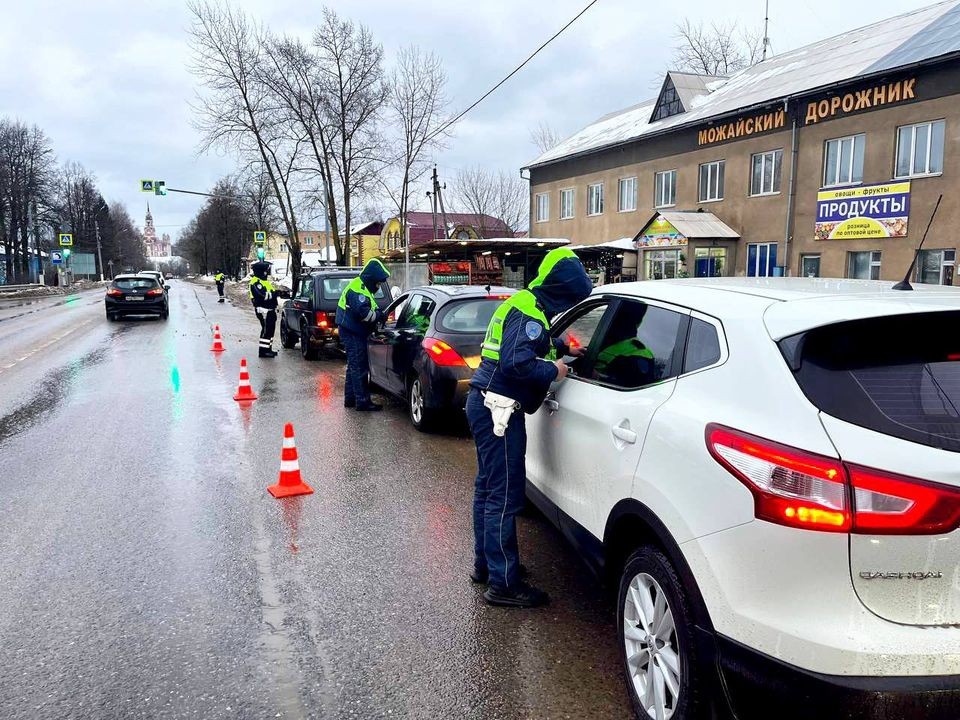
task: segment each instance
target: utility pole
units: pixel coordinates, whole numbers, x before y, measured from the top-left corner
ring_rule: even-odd
[[[95,219],[95,229],[97,249],[97,253],[100,272],[100,280],[102,283],[105,279],[101,250],[101,239],[100,237],[98,220]]]
[[[761,61],[766,60],[768,48],[771,46],[769,35],[769,0],[766,0],[765,7],[764,34],[763,40],[762,57]]]
[[[444,232],[443,235],[444,239],[449,239],[450,233],[450,229],[447,220],[442,194],[442,190],[446,188],[445,184],[441,187],[438,178],[436,167],[434,167],[433,174],[433,188],[435,196],[439,201],[443,223]]]

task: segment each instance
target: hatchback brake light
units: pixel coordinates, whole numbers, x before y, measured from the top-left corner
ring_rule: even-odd
[[[779,524],[815,530],[869,534],[896,534],[927,535],[948,533],[960,527],[960,490],[954,488],[851,464],[787,446],[714,424],[706,426],[707,448],[717,461],[748,487],[755,499],[755,517]]]
[[[123,291],[118,288],[109,288],[106,293],[109,296],[114,297],[123,296]]]
[[[150,296],[157,296],[163,294],[163,289],[158,287],[159,288],[154,288],[146,291],[145,295]]]
[[[429,357],[439,366],[465,366],[466,363],[462,356],[447,343],[437,338],[426,338],[422,341],[422,345],[427,351]]]

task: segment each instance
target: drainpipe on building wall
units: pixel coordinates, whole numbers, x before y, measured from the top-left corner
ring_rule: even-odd
[[[785,228],[784,251],[784,276],[789,276],[790,264],[790,246],[793,224],[794,202],[796,183],[796,168],[798,153],[798,128],[795,112],[792,116],[792,141],[789,188],[788,192]],[[788,112],[788,101],[784,99],[784,110]]]

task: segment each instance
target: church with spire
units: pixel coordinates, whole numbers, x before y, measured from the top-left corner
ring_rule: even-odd
[[[152,215],[149,206],[147,202],[147,206],[143,234],[145,247],[147,256],[152,259],[166,258],[170,258],[172,253],[171,243],[169,234],[164,233],[158,239]]]

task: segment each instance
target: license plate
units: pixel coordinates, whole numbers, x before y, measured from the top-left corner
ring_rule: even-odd
[[[128,301],[140,301],[144,300],[144,298],[140,296],[127,296],[126,299]]]

